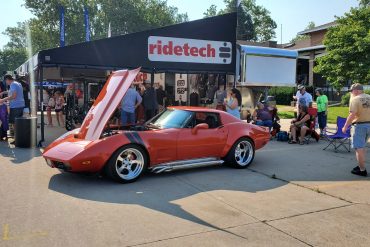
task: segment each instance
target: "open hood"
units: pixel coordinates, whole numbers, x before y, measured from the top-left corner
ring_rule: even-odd
[[[78,138],[92,141],[99,139],[108,121],[120,103],[123,97],[139,72],[140,68],[133,70],[122,70],[113,72],[105,84],[102,90],[95,101],[92,107],[91,107],[82,124],[80,130],[78,134]]]

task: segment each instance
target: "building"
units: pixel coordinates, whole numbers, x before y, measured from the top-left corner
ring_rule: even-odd
[[[315,58],[325,55],[325,46],[323,43],[324,38],[329,28],[335,26],[336,24],[335,22],[331,22],[310,29],[299,32],[298,35],[303,35],[308,36],[306,39],[300,40],[294,43],[284,45],[283,48],[298,51],[297,76],[297,83],[315,87],[327,87],[327,81],[320,75],[313,72],[313,69],[315,65]]]

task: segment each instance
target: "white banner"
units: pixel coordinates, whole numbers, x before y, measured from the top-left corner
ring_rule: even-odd
[[[230,42],[188,39],[168,37],[150,36],[148,39],[148,58],[150,61],[173,62],[199,63],[218,64],[230,64],[232,61],[232,45]]]

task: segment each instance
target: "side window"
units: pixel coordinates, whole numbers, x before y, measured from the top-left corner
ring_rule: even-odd
[[[220,118],[219,114],[215,113],[207,112],[196,112],[195,117],[195,125],[202,123],[204,123],[208,124],[209,128],[212,129],[217,128],[222,125],[221,124]]]

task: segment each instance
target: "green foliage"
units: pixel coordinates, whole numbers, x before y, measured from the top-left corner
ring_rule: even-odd
[[[90,22],[91,40],[94,40],[107,37],[108,26],[111,22],[111,30],[112,36],[141,31],[173,24],[188,21],[187,14],[179,14],[177,7],[167,6],[167,1],[161,0],[143,0],[139,1],[135,0],[51,0],[47,1],[41,0],[25,0],[25,7],[36,17],[28,20],[32,42],[32,49],[34,53],[44,49],[54,48],[59,46],[59,6],[64,6],[65,12],[65,22],[66,44],[69,45],[86,41],[85,40],[84,17],[83,13],[85,5],[88,10]],[[1,66],[12,70],[22,64],[26,59],[18,60],[25,54],[26,40],[25,22],[18,23],[16,27],[8,27],[3,34],[9,36],[10,40],[4,49],[5,58],[0,58],[2,62]],[[14,61],[7,60],[10,53],[15,55]]]
[[[294,88],[288,87],[274,87],[269,90],[269,95],[274,96],[277,104],[282,105],[290,105],[291,101],[293,100],[293,96],[296,93]]]
[[[350,99],[351,95],[349,91],[347,94],[346,92],[346,94],[342,96],[341,100],[341,104],[344,106],[348,106],[349,104]],[[370,90],[366,90],[364,91],[366,94],[370,94]]]
[[[26,51],[24,47],[20,48],[16,47],[12,48],[7,47],[2,50],[0,50],[0,72],[7,71],[11,71],[18,67],[25,61],[26,61],[27,57]]]
[[[278,115],[280,119],[293,119],[294,117],[294,111],[278,111]]]
[[[167,1],[157,0],[144,0],[140,1],[132,0],[54,0],[47,1],[33,0],[25,0],[25,7],[33,13],[36,17],[28,21],[31,31],[33,51],[36,52],[43,49],[53,48],[59,46],[59,6],[64,6],[65,12],[65,22],[66,44],[69,45],[85,41],[84,17],[83,13],[84,5],[88,9],[90,22],[91,40],[107,37],[108,24],[111,23],[111,28],[112,36],[141,31],[173,24],[189,20],[186,14],[179,14],[177,8],[167,5]],[[9,36],[10,42],[6,45],[9,47],[25,47],[25,23],[18,23],[17,27],[8,27],[4,33]]]
[[[238,18],[237,35],[237,39],[240,40],[252,40],[254,39],[256,35],[255,28],[253,23],[252,18],[246,7],[242,4],[241,3],[238,9]]]
[[[213,4],[206,10],[207,11],[203,13],[204,18],[216,16],[217,14],[217,6]]]
[[[262,6],[256,4],[256,0],[242,0],[238,10],[238,26],[239,24],[238,33],[238,38],[254,41],[267,41],[272,39],[276,36],[275,30],[277,26],[275,21],[271,18],[270,13],[267,9]],[[223,14],[237,11],[236,10],[236,0],[224,0],[225,8],[220,10],[217,14]],[[205,14],[208,13],[212,6],[211,6]]]
[[[325,56],[316,59],[317,64],[314,69],[314,72],[321,74],[336,88],[340,88],[346,85],[349,79],[353,82],[366,83],[370,81],[370,6],[363,6],[365,7],[353,8],[347,13],[343,17],[337,18],[337,26],[330,28],[324,40],[327,52]]]
[[[307,39],[310,37],[307,35],[298,35],[297,33],[296,37],[293,38],[290,42],[290,43],[294,43],[298,41]],[[316,26],[314,22],[312,21],[310,21],[304,30],[304,31],[314,28]]]

